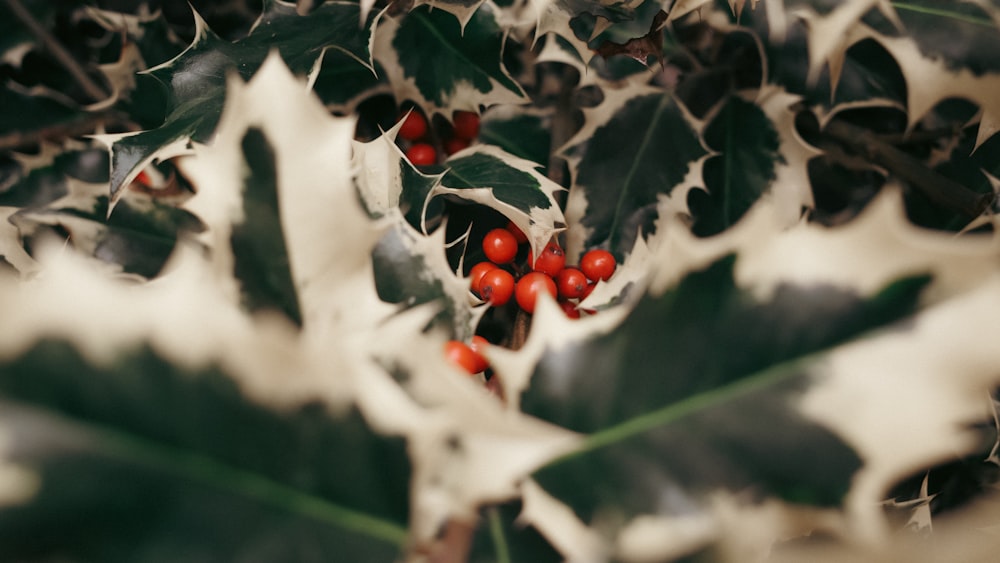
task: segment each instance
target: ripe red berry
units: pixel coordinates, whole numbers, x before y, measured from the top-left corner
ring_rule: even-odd
[[[478,361],[477,368],[477,373],[486,370],[489,366],[489,362],[483,354],[483,351],[489,346],[489,342],[483,337],[479,335],[474,335],[470,341],[469,346],[476,355]]]
[[[557,242],[553,240],[548,243],[536,259],[529,254],[528,260],[529,266],[535,271],[543,273],[551,277],[555,277],[563,269],[566,259],[565,254]]]
[[[583,293],[580,298],[582,300],[587,298],[593,291],[596,286],[596,283],[590,281],[587,285]]]
[[[488,259],[496,264],[505,264],[514,260],[518,250],[518,244],[514,235],[505,229],[499,228],[495,228],[488,232],[483,239],[483,250]]]
[[[444,146],[446,154],[451,155],[456,153],[468,147],[470,144],[468,140],[457,138],[450,138],[445,141]]]
[[[143,186],[150,187],[154,184],[148,174],[144,171],[140,171],[138,175],[136,176],[135,181]]]
[[[459,138],[471,141],[478,136],[480,125],[480,118],[475,112],[465,111],[456,111],[453,116],[454,135]]]
[[[581,313],[575,304],[569,301],[561,300],[560,299],[559,304],[561,308],[568,318],[574,319],[578,319],[581,317]]]
[[[454,364],[460,367],[470,374],[476,374],[486,368],[479,369],[480,364],[486,360],[480,356],[466,344],[462,342],[454,340],[450,340],[445,343],[444,348],[445,357]]]
[[[559,297],[566,299],[581,298],[587,289],[588,281],[584,273],[579,269],[572,267],[568,267],[561,270],[557,275],[555,279],[557,286]]]
[[[526,243],[528,239],[522,230],[511,220],[509,220],[505,228],[512,233],[519,244]]]
[[[599,249],[595,249],[585,253],[580,262],[580,268],[590,281],[607,280],[612,276],[616,268],[616,261],[613,255],[608,251]]]
[[[478,263],[472,267],[469,274],[470,280],[470,288],[475,294],[480,294],[481,284],[482,279],[485,274],[490,271],[497,268],[496,264],[488,261],[484,261],[479,263]]]
[[[482,298],[495,306],[500,306],[505,304],[509,301],[515,290],[515,282],[512,274],[500,268],[496,268],[483,275],[480,284],[480,294]]]
[[[555,299],[557,292],[556,285],[552,278],[545,274],[540,272],[530,272],[521,277],[517,282],[515,298],[518,304],[525,312],[533,313],[538,297],[541,292],[546,292]]]
[[[415,109],[405,115],[403,123],[398,134],[403,140],[414,141],[419,139],[425,136],[428,129],[428,125],[424,116]]]
[[[407,159],[415,166],[423,166],[435,164],[437,160],[437,153],[432,145],[425,143],[416,143],[409,148],[406,152]]]

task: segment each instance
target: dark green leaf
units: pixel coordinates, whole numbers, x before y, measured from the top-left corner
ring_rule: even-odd
[[[45,341],[0,363],[1,422],[10,439],[7,460],[35,471],[41,477],[41,488],[29,503],[0,510],[0,555],[5,560],[50,560],[60,558],[89,561],[394,561],[406,537],[409,466],[402,440],[375,436],[353,407],[336,413],[318,403],[278,412],[250,401],[221,369],[209,366],[195,370],[179,369],[145,346],[120,354],[115,362],[99,367],[87,361],[73,346],[60,341]]]
[[[567,150],[570,156],[580,158],[573,190],[582,190],[586,201],[586,213],[582,220],[583,226],[592,230],[584,245],[588,248],[605,245],[620,259],[629,252],[640,229],[647,235],[651,233],[659,195],[667,195],[683,181],[693,163],[706,154],[696,131],[692,128],[674,97],[668,93],[648,93],[627,100],[606,123],[599,125],[588,138]]]
[[[464,28],[454,16],[444,11],[422,7],[412,10],[400,22],[391,43],[405,80],[412,80],[419,94],[436,108],[450,108],[456,97],[470,98],[469,89],[485,100],[488,94],[498,95],[497,88],[505,90],[516,99],[524,96],[520,86],[509,77],[502,63],[504,36],[491,11],[484,6],[479,8]],[[391,65],[392,61],[382,60],[385,65]]]
[[[235,263],[235,275],[241,286],[244,304],[249,310],[274,309],[282,312],[294,323],[301,324],[302,320],[296,289],[292,277],[280,214],[277,172],[274,152],[263,133],[258,129],[252,128],[243,136],[242,145],[244,161],[249,170],[244,186],[243,199],[244,221],[233,226],[231,241]]]
[[[758,106],[734,96],[727,102],[705,130],[704,137],[707,144],[720,155],[709,158],[704,165],[703,175],[708,193],[695,189],[688,195],[689,207],[694,220],[693,231],[700,236],[715,235],[735,224],[770,187],[775,178],[775,164],[785,162],[779,151],[779,138],[771,121]]]
[[[822,505],[839,504],[862,460],[830,431],[807,419],[795,409],[794,400],[812,384],[808,356],[913,312],[928,277],[901,280],[868,300],[834,286],[780,286],[770,299],[761,303],[734,285],[732,256],[687,276],[676,288],[659,297],[645,296],[615,331],[545,353],[521,402],[526,412],[588,435],[581,450],[567,455],[538,472],[535,479],[588,521],[596,514],[677,513],[691,508],[698,495],[719,487],[737,491],[750,487],[758,493],[777,495],[788,501]]]
[[[547,168],[551,151],[551,133],[546,119],[541,116],[525,112],[508,117],[493,117],[489,114],[483,119],[478,141],[498,146],[509,153],[524,159],[537,163],[543,172]]]
[[[541,188],[541,184],[537,178],[526,172],[513,168],[496,156],[479,153],[448,160],[449,169],[442,180],[442,184],[453,189],[472,189],[486,187],[491,188],[495,199],[530,214],[532,208],[547,209],[553,205],[546,193]]]
[[[481,510],[480,523],[473,541],[472,551],[469,558],[470,563],[515,563],[519,562],[546,563],[554,563],[565,560],[535,529],[517,521],[522,509],[522,503],[515,501],[496,506],[491,506]]]

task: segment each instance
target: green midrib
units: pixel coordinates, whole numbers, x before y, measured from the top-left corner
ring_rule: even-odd
[[[974,24],[981,25],[993,28],[996,25],[991,21],[984,18],[979,18],[959,13],[945,9],[916,5],[905,2],[892,2],[893,7],[900,10],[908,11],[947,18]]]
[[[614,242],[619,238],[618,231],[621,221],[624,203],[630,190],[640,165],[644,160],[644,154],[652,143],[653,133],[663,113],[669,104],[670,100],[667,96],[662,96],[652,117],[650,123],[637,150],[629,170],[624,179],[621,194],[617,202],[611,225],[609,229],[609,238]]]
[[[152,441],[143,437],[93,423],[85,423],[113,453],[125,459],[201,483],[290,513],[299,515],[403,548],[408,538],[408,530],[397,523],[333,503],[257,473],[229,465],[202,454]]]

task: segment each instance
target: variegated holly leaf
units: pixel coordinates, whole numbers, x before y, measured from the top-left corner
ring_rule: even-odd
[[[862,217],[836,230],[805,225],[781,231],[766,201],[722,237],[695,242],[682,224],[664,225],[652,263],[660,270],[646,294],[618,314],[610,310],[595,316],[591,327],[559,331],[570,324],[554,310],[537,314],[523,352],[538,359],[519,404],[525,412],[585,434],[582,448],[553,461],[534,475],[538,485],[572,509],[573,518],[591,527],[599,537],[617,537],[603,549],[621,555],[627,537],[638,534],[659,559],[680,555],[667,538],[676,539],[698,519],[697,546],[740,534],[738,526],[729,528],[715,503],[729,495],[761,499],[776,498],[787,507],[802,507],[813,515],[837,513],[852,529],[869,529],[875,538],[886,525],[877,503],[895,481],[954,453],[951,446],[919,439],[931,435],[972,449],[979,439],[966,425],[984,416],[982,393],[996,382],[997,355],[965,337],[947,336],[966,321],[990,332],[997,321],[995,267],[982,263],[999,252],[989,238],[960,240],[908,226],[896,193],[874,202]],[[794,532],[778,520],[760,536],[767,545]],[[528,360],[493,363],[505,378],[517,379]],[[893,409],[892,422],[877,426],[886,409]],[[812,527],[825,525],[802,514]],[[902,408],[897,391],[908,397]]]
[[[352,559],[392,561],[400,557],[408,538],[410,464],[403,439],[380,435],[369,426],[354,397],[350,380],[364,366],[345,345],[329,356],[304,347],[287,324],[253,321],[229,305],[198,258],[184,262],[159,284],[140,285],[110,278],[70,253],[57,251],[44,260],[43,272],[32,281],[17,282],[3,277],[0,361],[0,430],[4,468],[0,553],[5,560],[60,558],[87,560],[258,559],[269,561],[307,560],[315,553],[341,553]]]
[[[431,190],[430,197],[451,196],[490,207],[508,218],[524,232],[535,254],[539,253],[554,235],[566,227],[562,211],[555,199],[555,194],[563,188],[538,172],[541,165],[512,155],[493,145],[477,144],[453,155],[446,161],[447,170],[438,185]]]
[[[509,74],[502,61],[505,37],[489,4],[482,4],[464,27],[454,16],[444,11],[421,7],[399,16],[386,16],[375,33],[374,56],[385,70],[397,100],[412,100],[428,115],[441,114],[450,119],[455,110],[478,111],[480,106],[504,103],[525,103],[527,99],[521,87]]]
[[[394,127],[369,143],[354,142],[355,183],[368,212],[389,226],[371,252],[374,281],[379,298],[386,302],[408,308],[431,303],[440,308],[434,324],[445,333],[462,341],[471,338],[482,311],[473,310],[467,281],[449,265],[445,252],[445,229],[436,229],[433,234],[427,234],[424,212],[430,193],[440,180],[440,176],[426,176],[407,161],[394,141],[402,120]]]
[[[499,561],[530,561],[538,563],[556,563],[565,560],[537,531],[519,520],[524,504],[516,501],[486,508],[480,512],[479,522],[468,559],[471,563],[491,563]]]
[[[551,116],[540,110],[515,106],[499,106],[483,114],[478,142],[497,146],[507,153],[538,164],[543,172],[548,167],[551,150]]]
[[[270,52],[278,51],[295,74],[313,78],[325,51],[332,48],[349,55],[351,63],[371,68],[369,45],[374,17],[364,23],[360,22],[358,4],[331,0],[305,16],[298,16],[293,5],[276,0],[267,0],[264,11],[248,36],[234,43],[218,38],[196,14],[197,33],[194,41],[178,56],[149,70],[149,74],[159,80],[167,91],[168,110],[165,122],[158,128],[142,132],[100,137],[110,146],[112,155],[111,190],[112,202],[117,201],[123,187],[134,178],[142,167],[153,161],[189,151],[189,142],[209,142],[222,110],[227,76],[231,73],[247,79],[256,72]]]
[[[427,5],[433,10],[440,10],[452,14],[459,22],[463,28],[467,25],[477,11],[484,2],[484,0],[420,0],[414,2],[414,6]]]
[[[1000,90],[1000,62],[989,54],[1000,48],[1000,24],[978,12],[979,16],[949,11],[944,14],[912,14],[900,11],[910,35],[903,37],[882,36],[877,39],[898,62],[907,84],[907,107],[911,127],[920,120],[938,103],[952,97],[967,99],[979,105],[982,112],[976,146],[980,145],[1000,129],[1000,105],[996,95]],[[926,80],[927,76],[936,76],[935,80]]]
[[[54,156],[50,164],[32,169],[0,195],[0,205],[18,209],[6,219],[16,227],[19,241],[30,250],[39,237],[50,236],[54,230],[63,233],[74,248],[120,268],[124,272],[152,278],[162,269],[178,240],[201,230],[201,225],[197,218],[178,207],[189,195],[183,191],[164,193],[131,191],[122,198],[120,211],[109,218],[107,187],[108,159],[106,151],[96,148],[68,149]]]
[[[200,240],[210,248],[218,274],[237,283],[244,303],[251,309],[265,308],[279,310],[308,329],[322,334],[334,320],[351,312],[361,326],[373,326],[395,309],[378,299],[371,276],[371,251],[383,228],[374,224],[359,202],[352,175],[351,150],[355,119],[331,117],[319,101],[293,75],[276,54],[247,85],[233,77],[215,144],[196,147],[195,155],[179,163],[198,190],[186,207],[207,224],[207,230]],[[285,101],[276,107],[274,99]]]
[[[585,110],[585,125],[560,151],[570,163],[573,180],[566,211],[571,237],[567,244],[567,255],[574,256],[582,250],[600,246],[607,248],[620,259],[630,250],[637,236],[646,236],[652,233],[659,201],[666,196],[686,196],[686,190],[701,183],[701,165],[708,152],[702,144],[698,131],[701,127],[670,92],[652,87],[637,86],[618,89],[606,89],[604,102],[596,108]]]
[[[372,256],[375,286],[379,296],[385,302],[400,305],[405,308],[428,304],[439,307],[440,311],[432,322],[433,326],[454,339],[466,341],[472,337],[483,312],[482,308],[474,308],[469,289],[468,280],[453,270],[446,259],[445,250],[444,229],[439,229],[430,235],[424,235],[397,215],[397,219],[374,248]]]
[[[767,88],[756,104],[734,96],[721,106],[707,125],[703,134],[706,143],[716,154],[704,162],[703,173],[706,191],[692,190],[688,196],[688,204],[693,219],[693,231],[701,236],[715,235],[735,224],[764,195],[775,198],[775,204],[781,208],[781,224],[792,226],[799,218],[803,209],[812,206],[812,194],[809,188],[807,166],[808,160],[820,152],[805,143],[797,133],[791,106],[798,99],[776,88]],[[777,122],[767,112],[772,113]]]

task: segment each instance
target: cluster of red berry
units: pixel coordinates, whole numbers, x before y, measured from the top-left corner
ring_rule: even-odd
[[[398,134],[404,148],[407,159],[415,166],[426,166],[438,163],[438,151],[430,141],[430,127],[426,117],[415,108],[403,116],[404,120]],[[447,156],[453,154],[469,146],[472,141],[476,139],[479,133],[480,123],[479,117],[476,113],[468,111],[456,111],[453,115],[453,121],[450,131],[442,131],[442,147]]]
[[[567,315],[578,319],[581,313],[576,304],[591,292],[597,281],[609,279],[615,271],[616,261],[612,254],[604,250],[597,249],[589,251],[582,257],[579,267],[566,266],[566,254],[555,239],[550,241],[536,259],[529,251],[527,258],[527,270],[515,280],[515,273],[520,273],[524,268],[513,267],[513,273],[502,266],[513,263],[521,245],[527,242],[525,235],[511,222],[504,228],[496,228],[486,234],[482,242],[483,250],[488,260],[474,265],[470,272],[470,289],[486,301],[495,306],[505,305],[513,296],[521,310],[533,314],[539,293],[544,292],[557,300]]]
[[[529,251],[525,264],[513,264],[522,246],[527,243],[527,238],[517,226],[509,221],[506,227],[492,229],[484,237],[482,243],[483,251],[488,260],[475,264],[470,271],[470,290],[494,306],[503,306],[513,298],[523,311],[533,314],[539,294],[545,292],[556,300],[569,318],[578,318],[582,315],[577,303],[589,295],[599,280],[609,280],[617,268],[616,260],[610,252],[598,249],[588,251],[583,256],[578,267],[566,266],[565,252],[555,240],[549,242],[536,259]],[[471,374],[479,373],[490,367],[481,352],[489,344],[482,336],[474,336],[469,345],[453,340],[445,344],[445,355],[449,360]]]

